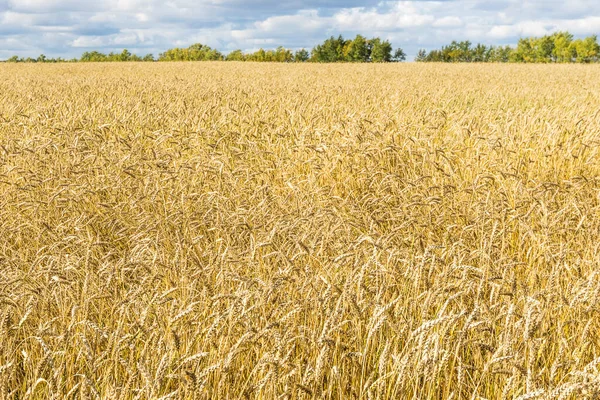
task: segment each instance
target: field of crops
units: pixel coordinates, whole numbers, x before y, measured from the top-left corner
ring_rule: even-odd
[[[0,399],[169,399],[474,399],[593,398],[600,395],[600,65],[325,65],[228,63],[0,65]]]

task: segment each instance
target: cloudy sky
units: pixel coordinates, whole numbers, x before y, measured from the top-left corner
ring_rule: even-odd
[[[568,30],[577,36],[600,34],[600,0],[456,0],[434,1],[280,0],[249,1],[239,0],[0,0],[0,60],[15,55],[36,57],[42,53],[54,57],[75,57],[88,50],[119,51],[126,48],[137,54],[158,53],[170,47],[181,47],[200,42],[227,52],[238,48],[248,51],[281,45],[294,49],[312,46],[330,36],[340,34],[351,37],[358,33],[390,39],[395,47],[402,47],[412,59],[419,48],[436,48],[454,39],[491,44],[514,44],[520,36],[541,35],[557,30]]]

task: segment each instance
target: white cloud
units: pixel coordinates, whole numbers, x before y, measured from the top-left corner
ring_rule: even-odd
[[[320,18],[317,10],[306,10],[294,15],[289,15],[270,17],[263,21],[257,22],[253,25],[256,29],[261,31],[276,34],[288,32],[309,31],[313,31],[323,29],[328,25],[329,18]]]
[[[498,25],[492,27],[489,33],[489,37],[501,39],[512,37],[519,34],[517,26],[509,25]]]
[[[459,17],[453,16],[447,16],[438,19],[433,22],[431,26],[438,28],[453,28],[463,26],[463,22]]]
[[[81,36],[76,38],[76,39],[72,41],[71,46],[77,48],[84,48],[91,47],[102,48],[109,44],[104,37]]]
[[[572,19],[557,21],[556,24],[557,29],[567,30],[575,34],[600,34],[600,14],[595,16],[589,16],[582,18],[576,19]]]
[[[427,1],[335,0],[159,0],[0,0],[0,60],[16,53],[25,56],[36,56],[42,52],[50,56],[74,57],[86,50],[119,51],[126,47],[131,51],[159,53],[170,47],[202,42],[226,52],[238,48],[245,50],[282,45],[292,48],[311,47],[331,35],[341,34],[350,38],[358,33],[368,36],[380,36],[405,49],[409,56],[416,54],[418,48],[440,47],[452,40],[466,40],[496,44],[516,43],[520,36],[541,35],[557,30],[568,30],[579,36],[600,33],[600,3],[596,0],[471,0]]]
[[[424,14],[410,8],[402,9],[397,9],[383,13],[376,10],[367,10],[359,8],[344,10],[334,16],[335,25],[342,30],[362,30],[391,31],[406,28],[417,27],[432,24],[436,18],[432,15]]]
[[[504,39],[519,36],[519,37],[530,36],[542,36],[557,31],[568,31],[574,34],[585,35],[600,33],[600,17],[593,16],[579,19],[552,19],[532,20],[522,21],[512,25],[497,25],[492,27],[489,32],[489,36],[492,38]]]
[[[6,3],[8,8],[16,11],[36,13],[43,13],[67,11],[79,11],[88,12],[101,10],[108,4],[103,0],[90,1],[70,0],[8,0]]]

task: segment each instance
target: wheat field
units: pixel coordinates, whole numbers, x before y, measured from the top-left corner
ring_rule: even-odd
[[[313,65],[220,63],[0,65],[0,399],[572,399],[600,397],[600,66],[575,65]]]

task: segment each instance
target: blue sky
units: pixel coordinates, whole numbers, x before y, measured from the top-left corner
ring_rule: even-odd
[[[357,33],[389,39],[395,47],[403,47],[411,59],[420,48],[433,49],[454,39],[491,44],[514,44],[520,36],[541,35],[557,30],[568,30],[579,37],[600,33],[600,0],[500,0],[430,1],[278,0],[253,1],[229,0],[0,0],[0,60],[16,55],[35,57],[42,53],[54,57],[75,57],[88,50],[119,51],[126,48],[137,54],[158,53],[172,47],[183,47],[198,42],[217,48],[225,53],[238,48],[248,51],[282,45],[292,49],[309,48],[331,35],[341,34],[351,38]]]

